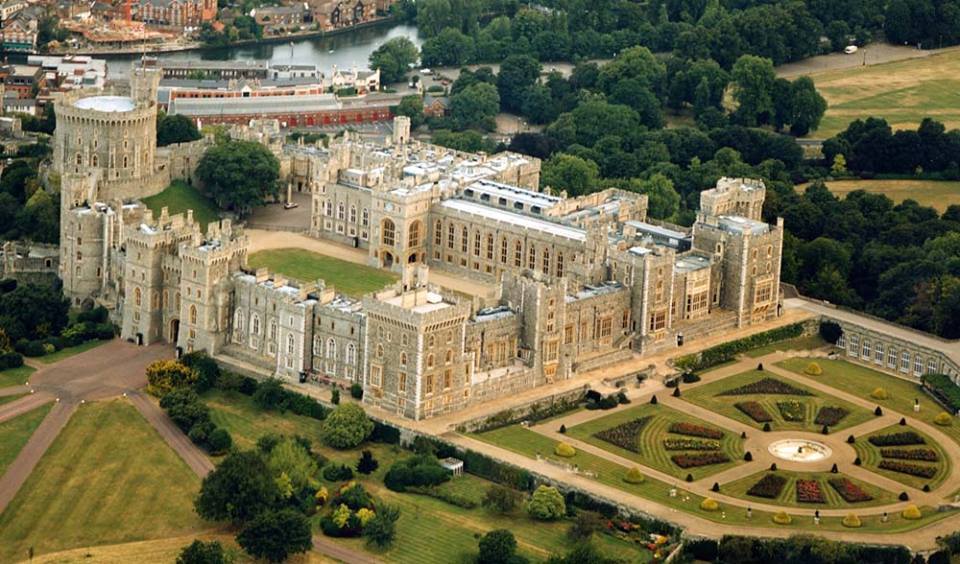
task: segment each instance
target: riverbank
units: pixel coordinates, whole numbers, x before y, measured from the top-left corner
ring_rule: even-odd
[[[53,55],[65,55],[70,54],[95,56],[155,54],[197,51],[212,51],[233,48],[239,48],[257,45],[272,45],[304,40],[319,39],[341,35],[351,32],[395,24],[397,19],[391,15],[352,26],[330,30],[311,30],[284,35],[235,41],[223,44],[211,45],[196,41],[181,43],[167,43],[155,45],[142,45],[135,48],[129,47],[110,49],[83,48],[77,49],[63,49],[49,52]]]

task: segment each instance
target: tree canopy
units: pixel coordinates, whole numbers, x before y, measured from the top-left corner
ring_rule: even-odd
[[[345,449],[356,447],[364,441],[373,430],[374,425],[360,406],[354,403],[342,403],[335,408],[321,424],[321,435],[325,444],[334,448]]]
[[[213,147],[205,153],[197,167],[197,177],[202,183],[205,189],[221,208],[235,211],[243,216],[248,213],[255,207],[264,204],[269,197],[275,197],[278,193],[279,161],[264,145],[251,141],[231,140]]]
[[[268,467],[260,454],[254,451],[230,452],[219,465],[203,479],[200,492],[195,502],[195,509],[202,518],[217,521],[228,520],[238,524],[250,521],[256,516],[273,507],[279,497],[279,491]]]
[[[281,509],[276,511],[268,510],[259,514],[237,534],[237,542],[250,555],[273,562],[285,562],[290,555],[309,551],[312,547],[312,538],[310,522],[305,515],[293,509]]]
[[[395,37],[385,42],[370,55],[369,60],[371,69],[379,69],[381,74],[381,81],[387,84],[401,81],[409,70],[409,66],[417,61],[419,56],[419,50],[407,37]]]
[[[180,115],[171,115],[161,112],[157,118],[157,145],[162,147],[172,144],[198,140],[202,137],[194,122],[186,116]]]

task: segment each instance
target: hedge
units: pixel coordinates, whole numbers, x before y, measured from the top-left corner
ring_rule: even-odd
[[[0,370],[4,370],[13,368],[17,368],[23,365],[23,357],[20,353],[13,351],[8,351],[0,353]]]
[[[597,392],[591,390],[583,396],[579,396],[573,399],[561,400],[548,400],[531,404],[529,413],[524,415],[509,409],[497,413],[489,417],[483,424],[472,430],[472,432],[479,433],[488,431],[525,421],[535,422],[554,417],[571,411],[578,408],[584,402],[591,398],[590,391],[597,395],[596,402],[602,399]],[[615,407],[619,402],[613,394],[614,400],[609,407]]]
[[[953,383],[949,376],[942,374],[926,374],[923,378],[923,385],[930,393],[946,406],[953,410],[954,414],[960,409],[960,387]]]
[[[674,363],[677,368],[688,372],[701,371],[732,360],[739,354],[763,346],[782,341],[799,337],[804,333],[805,327],[804,323],[796,323],[756,334],[740,339],[724,343],[704,350],[700,352],[678,358]]]
[[[785,562],[796,561],[797,555],[809,554],[814,545],[825,547],[837,546],[837,549],[827,552],[821,548],[820,552],[845,555],[845,561],[871,563],[898,564],[909,564],[913,558],[911,552],[903,546],[887,545],[874,545],[840,542],[813,536],[799,535],[785,539],[748,537],[736,535],[724,535],[719,542],[718,560],[722,562],[736,562],[740,564],[766,564],[770,562]]]

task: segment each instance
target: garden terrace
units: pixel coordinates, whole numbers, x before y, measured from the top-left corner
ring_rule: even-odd
[[[690,472],[696,480],[741,463],[743,455],[742,440],[733,432],[724,433],[717,428],[662,404],[645,404],[620,410],[569,428],[567,435],[622,457],[682,479]],[[619,437],[622,443],[629,446],[631,439],[638,447],[637,452],[601,437],[612,436]],[[694,438],[690,436],[690,431],[716,436],[719,432],[721,439]],[[684,435],[672,430],[684,430]],[[637,421],[643,421],[643,425],[636,425]]]
[[[928,484],[932,490],[938,487],[950,473],[951,462],[938,444],[927,435],[900,425],[893,425],[857,439],[854,445],[857,454],[861,459],[863,467],[908,486],[919,489]]]
[[[867,410],[832,395],[799,384],[789,383],[769,377],[767,372],[754,370],[734,375],[683,391],[682,399],[716,413],[760,429],[767,422],[774,431],[791,430],[819,432],[826,421],[833,422],[829,431],[835,432],[870,420],[874,415]]]
[[[937,426],[933,419],[943,411],[942,407],[929,397],[917,383],[876,371],[867,367],[841,360],[815,359],[797,357],[778,362],[777,366],[791,371],[804,378],[808,378],[879,405],[885,410],[890,410],[913,417],[934,426],[960,445],[960,423],[954,418],[948,426]],[[822,374],[814,377],[804,374],[803,370],[814,359],[821,366]],[[883,388],[888,394],[887,399],[877,399],[870,396],[871,392],[878,388]],[[919,401],[920,411],[914,412],[914,400]]]
[[[774,472],[764,471],[721,485],[721,492],[726,495],[758,503],[781,505],[788,508],[810,508],[814,506],[823,509],[873,507],[897,502],[895,494],[873,485],[842,474],[834,474],[827,472],[797,472],[780,469]],[[813,499],[823,500],[818,502]]]

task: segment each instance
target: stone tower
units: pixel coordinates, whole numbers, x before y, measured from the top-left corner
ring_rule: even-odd
[[[393,141],[394,145],[403,145],[410,140],[411,126],[410,118],[406,116],[395,116],[393,122]]]

